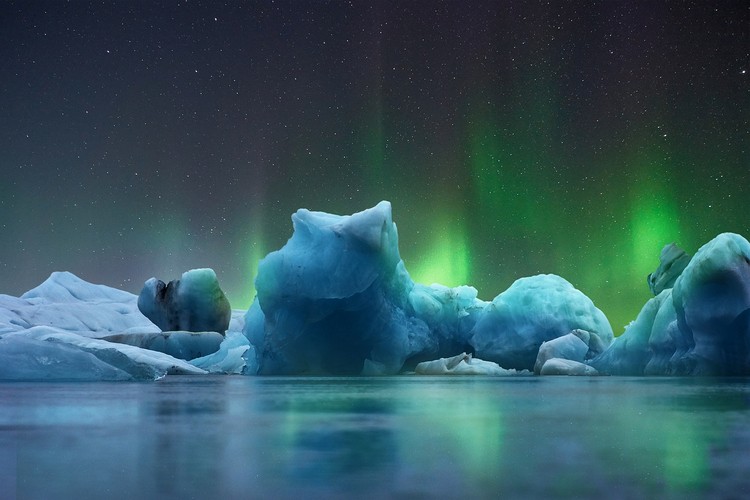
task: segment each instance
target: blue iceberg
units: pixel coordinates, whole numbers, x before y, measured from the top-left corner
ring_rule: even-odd
[[[634,322],[629,325],[623,335],[617,338],[607,350],[590,363],[600,372],[622,375],[750,375],[750,243],[739,234],[723,233],[701,247],[675,279],[672,288],[666,288],[647,302]]]
[[[612,330],[604,314],[582,293],[559,276],[545,275],[522,279],[490,303],[477,299],[477,290],[469,286],[449,287],[413,283],[399,255],[397,229],[392,220],[390,203],[383,201],[373,208],[346,217],[301,209],[292,216],[294,232],[287,244],[261,261],[256,279],[257,301],[247,313],[244,333],[255,347],[259,374],[392,374],[413,369],[419,362],[452,357],[461,352],[473,352],[477,357],[497,363],[504,368],[533,370],[540,344],[578,329],[586,330],[606,344],[612,341]]]

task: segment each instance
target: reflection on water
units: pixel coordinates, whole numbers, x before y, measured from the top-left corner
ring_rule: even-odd
[[[378,378],[171,377],[156,383],[0,384],[0,498],[321,498],[350,498],[354,493],[372,498],[496,497],[680,498],[735,495],[750,488],[746,450],[750,448],[750,385],[746,379],[514,378],[509,379],[404,377]]]

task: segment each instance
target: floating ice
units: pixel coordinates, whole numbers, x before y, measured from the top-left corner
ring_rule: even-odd
[[[11,369],[5,378],[16,379],[64,379],[119,380],[123,379],[138,380],[156,380],[168,374],[204,374],[204,370],[162,353],[87,337],[49,327],[37,326],[23,332],[9,333],[0,336],[0,359],[3,363],[16,368],[24,377],[14,376]],[[49,349],[53,345],[60,348]],[[32,349],[24,353],[24,348]],[[66,376],[64,371],[70,370]]]
[[[552,275],[538,276],[520,280],[489,304],[478,299],[476,289],[466,286],[451,288],[435,284],[429,286],[413,283],[398,253],[398,238],[389,202],[382,202],[375,207],[350,216],[339,216],[301,209],[292,217],[294,232],[287,244],[261,261],[255,283],[259,298],[246,317],[245,334],[257,350],[260,374],[390,374],[413,367],[419,362],[473,349],[476,355],[498,363],[504,368],[532,369],[541,343],[581,327],[597,336],[606,345],[612,340],[612,330],[606,318],[587,297],[562,278]]]
[[[559,375],[582,376],[590,376],[599,375],[596,369],[588,365],[581,362],[568,359],[558,358],[551,358],[546,361],[541,368],[539,375]]]
[[[73,346],[58,342],[51,342],[16,333],[0,335],[0,380],[133,380],[132,376],[126,372],[101,360],[94,355]]]
[[[571,333],[551,340],[543,342],[539,349],[534,368],[534,373],[539,374],[543,366],[549,359],[558,358],[579,362],[583,362],[588,351],[588,346],[583,340],[574,334]]]
[[[517,280],[510,288],[496,297],[485,309],[474,327],[470,341],[476,356],[495,362],[504,368],[533,369],[539,349],[542,343],[567,334],[575,329],[582,329],[597,337],[607,346],[613,338],[611,326],[603,313],[595,307],[591,300],[561,277],[554,275],[538,275]]]
[[[415,367],[415,373],[421,375],[480,375],[499,376],[530,375],[529,371],[505,370],[495,363],[475,358],[470,354],[462,353],[459,355],[448,358],[441,358],[437,360],[421,362]]]
[[[674,283],[673,289],[668,288],[646,303],[635,321],[629,325],[624,334],[616,339],[602,355],[594,359],[591,364],[601,372],[623,375],[750,375],[750,244],[742,236],[724,232],[699,249]]]
[[[246,335],[258,347],[259,374],[273,374],[328,373],[332,374],[397,373],[409,356],[426,349],[428,341],[428,329],[422,321],[417,324],[406,313],[408,291],[413,285],[404,268],[398,253],[396,228],[391,219],[390,203],[383,202],[373,208],[350,216],[338,216],[301,209],[293,215],[294,234],[281,250],[273,252],[260,262],[255,285],[258,295],[258,305],[264,317],[262,340],[252,317],[246,319]]]
[[[240,332],[230,330],[216,352],[212,354],[199,358],[190,360],[191,364],[212,373],[234,374],[245,375],[255,375],[257,372],[257,365],[254,347],[249,342],[245,336]]]
[[[489,303],[478,299],[476,288],[416,284],[411,279],[398,252],[398,238],[389,203],[383,201],[375,207],[347,217],[301,210],[293,216],[294,234],[283,248],[268,255],[260,264],[255,286],[259,294],[247,313],[230,310],[212,270],[195,270],[184,274],[181,282],[168,285],[150,279],[142,291],[143,309],[168,327],[212,325],[212,332],[230,327],[228,335],[179,333],[163,334],[138,310],[136,295],[99,285],[92,285],[69,273],[54,273],[44,283],[18,298],[0,294],[0,379],[152,380],[171,373],[298,374],[347,374],[386,375],[417,369],[421,372],[504,374],[513,369],[534,370],[541,374],[704,375],[750,375],[750,243],[740,236],[726,232],[702,247],[692,259],[671,244],[662,251],[659,269],[649,277],[649,287],[658,294],[648,302],[623,335],[612,342],[612,330],[605,316],[587,297],[558,275],[523,277]],[[194,359],[189,363],[164,353]]]
[[[195,332],[212,331],[223,333],[228,329],[231,317],[230,305],[219,285],[215,272],[211,269],[194,269],[183,273],[181,279],[171,281],[167,284],[155,278],[147,280],[138,298],[138,309],[163,331],[178,331],[182,330]]]

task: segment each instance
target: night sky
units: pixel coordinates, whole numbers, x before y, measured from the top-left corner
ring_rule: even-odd
[[[254,295],[252,282],[259,258],[283,245],[292,233],[290,215],[300,207],[343,214],[361,211],[384,199],[392,201],[403,260],[416,282],[474,285],[488,301],[520,277],[541,273],[558,273],[595,300],[619,334],[649,297],[645,276],[657,267],[661,246],[673,241],[691,253],[721,231],[750,235],[748,125],[750,90],[750,11],[746,1],[645,2],[301,1],[252,2],[140,1],[17,1],[0,4],[0,292],[17,295],[42,282],[52,271],[69,270],[87,280],[137,292],[149,276],[170,280],[193,267],[213,267],[234,308],[246,308]]]

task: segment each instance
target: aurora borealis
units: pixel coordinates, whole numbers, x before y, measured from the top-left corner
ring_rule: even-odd
[[[750,10],[745,2],[341,2],[303,1],[247,2],[139,1],[71,2],[9,1],[0,8],[0,167],[4,176],[0,186],[0,292],[17,295],[41,282],[54,270],[69,270],[88,280],[137,292],[149,276],[170,280],[192,267],[213,267],[234,308],[249,306],[257,260],[283,245],[292,232],[289,216],[299,207],[343,214],[364,210],[383,199],[392,201],[404,262],[416,281],[473,285],[489,301],[519,277],[542,273],[560,274],[593,299],[619,334],[650,295],[644,277],[657,267],[660,248],[673,241],[690,253],[718,233],[730,230],[750,237],[748,127],[750,48]]]

